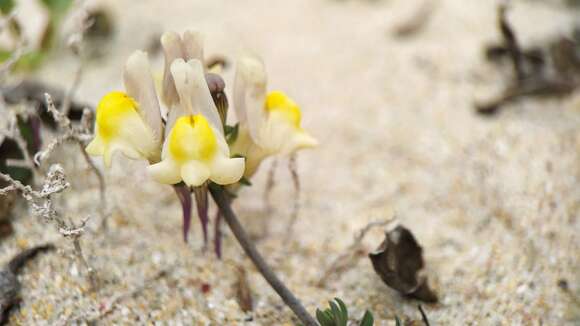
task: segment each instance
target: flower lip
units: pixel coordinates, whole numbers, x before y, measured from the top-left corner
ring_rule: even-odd
[[[208,161],[212,159],[217,149],[217,141],[215,135],[206,119],[201,115],[192,115],[179,118],[176,122],[174,127],[169,136],[169,151],[174,159],[182,162],[191,159],[202,161]]]
[[[138,106],[135,100],[124,93],[120,91],[112,91],[104,96],[101,100],[97,108],[96,121],[97,125],[97,129],[100,135],[107,140],[112,137],[116,136],[118,133],[122,123],[121,119],[122,119],[127,115],[133,112],[138,113]]]
[[[154,179],[161,183],[174,184],[183,181],[190,186],[199,186],[208,180],[224,185],[237,182],[243,175],[245,168],[244,158],[230,158],[230,153],[223,137],[202,114],[183,116],[177,119],[167,139],[162,161],[147,168]]]
[[[150,127],[146,124],[143,118],[140,114],[140,109],[135,100],[123,92],[113,91],[104,96],[97,107],[97,116],[95,122],[95,138],[87,145],[86,150],[90,155],[103,156],[104,162],[106,167],[110,167],[112,159],[113,153],[120,150],[127,157],[133,159],[147,159],[151,161],[155,161],[159,159],[160,149],[160,144]]]
[[[297,104],[293,101],[281,91],[271,91],[267,96],[265,105],[265,109],[271,114],[278,113],[282,116],[293,125],[296,129],[301,129],[301,113],[300,109]]]

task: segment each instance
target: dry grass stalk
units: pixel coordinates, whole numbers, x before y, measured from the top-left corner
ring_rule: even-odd
[[[359,230],[355,235],[353,242],[345,251],[344,253],[334,259],[322,274],[322,275],[316,284],[319,287],[324,287],[330,279],[331,279],[336,275],[344,272],[354,267],[362,255],[359,255],[363,249],[362,241],[368,232],[374,228],[387,226],[396,220],[396,216],[386,220],[372,221]]]

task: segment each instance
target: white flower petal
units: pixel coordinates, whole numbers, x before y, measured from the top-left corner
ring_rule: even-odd
[[[251,57],[242,57],[237,62],[234,86],[234,105],[240,125],[247,125],[252,138],[256,143],[260,143],[259,133],[265,121],[266,115],[264,108],[267,88],[267,78],[264,65],[259,58]]]
[[[202,64],[199,60],[193,59],[186,63],[180,59],[176,59],[170,68],[175,82],[176,89],[179,95],[181,108],[178,109],[178,114],[171,115],[172,119],[168,120],[168,127],[172,127],[176,119],[183,115],[200,114],[204,116],[212,127],[223,137],[223,129],[219,114],[211,96],[205,77]]]
[[[303,131],[299,131],[294,133],[290,138],[284,145],[281,150],[281,154],[284,155],[293,153],[301,149],[316,147],[319,143],[315,138]]]
[[[129,58],[125,66],[124,79],[125,87],[127,94],[136,100],[139,105],[139,111],[145,122],[149,125],[160,144],[163,134],[163,129],[160,108],[155,88],[150,69],[148,57],[146,53],[142,51],[135,51]]]
[[[99,156],[103,155],[105,149],[105,145],[102,140],[100,136],[96,135],[94,139],[89,143],[85,149],[88,154],[94,156]]]
[[[181,174],[180,167],[171,159],[165,159],[160,162],[147,167],[147,170],[150,176],[156,181],[160,183],[167,184],[175,184],[181,182]]]
[[[123,142],[117,142],[112,144],[112,152],[119,151],[123,153],[123,155],[130,159],[137,160],[142,158],[142,155],[138,152],[131,146]]]
[[[190,115],[195,114],[192,103],[192,95],[191,67],[182,59],[180,58],[173,61],[171,65],[171,74],[173,77],[174,83],[179,99],[179,104],[171,108],[170,114],[171,116],[171,111],[175,111],[172,121],[168,121],[167,128],[171,129],[176,119],[185,115]]]
[[[161,43],[164,55],[164,69],[162,89],[162,100],[166,107],[171,110],[175,104],[179,101],[178,95],[175,87],[173,77],[171,73],[171,66],[174,60],[184,57],[184,49],[183,49],[180,36],[174,32],[165,32],[161,38]]]
[[[214,182],[221,185],[226,185],[235,183],[240,180],[244,173],[245,167],[244,158],[231,158],[223,156],[217,154],[210,167],[211,173],[210,179]]]
[[[197,59],[203,62],[204,60],[203,38],[202,34],[198,31],[192,30],[186,30],[183,35],[182,40],[182,47],[184,50],[185,60]]]
[[[114,141],[114,143],[130,147],[136,152],[139,153],[140,158],[145,158],[151,161],[156,161],[160,158],[161,144],[159,141],[154,135],[151,129],[145,123],[138,114],[128,116],[124,119],[123,124],[118,132],[117,140]]]
[[[207,181],[210,176],[210,171],[206,165],[200,162],[192,160],[184,164],[181,168],[181,175],[184,181],[187,185],[196,187],[202,185],[206,181]]]
[[[216,129],[223,138],[223,128],[217,107],[216,107],[208,87],[206,79],[205,80],[204,66],[202,62],[196,59],[188,60],[188,64],[192,67],[192,80],[194,92],[193,93],[193,101],[194,109],[198,113],[202,114],[208,121],[212,127]]]

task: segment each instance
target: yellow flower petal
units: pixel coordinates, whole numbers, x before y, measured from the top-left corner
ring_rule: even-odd
[[[206,119],[201,115],[179,117],[169,137],[169,150],[172,156],[176,161],[181,162],[193,160],[209,161],[215,154],[217,147],[217,142],[214,134]]]
[[[309,148],[318,145],[317,141],[303,130],[301,126],[301,111],[297,104],[285,94],[280,91],[273,91],[268,94],[265,104],[265,109],[268,113],[268,119],[261,133],[262,144],[266,151],[273,153],[279,153],[285,155],[290,154],[298,150],[305,148]]]
[[[97,108],[96,125],[95,129],[96,133],[95,138],[87,147],[87,152],[92,155],[102,155],[106,166],[110,166],[114,151],[120,151],[126,156],[132,159],[146,159],[154,161],[159,159],[160,149],[160,143],[155,137],[152,130],[144,121],[138,111],[139,109],[135,100],[128,96],[124,93],[115,91],[107,94],[102,99]]]
[[[212,127],[202,114],[181,117],[177,119],[164,145],[163,158],[161,162],[151,166],[149,170],[154,179],[162,183],[175,184],[182,180],[190,186],[199,186],[209,179],[220,184],[230,184],[239,181],[244,172],[244,158],[229,158],[229,150],[223,136]]]
[[[236,111],[236,115],[240,121],[238,137],[232,147],[232,152],[246,157],[246,176],[253,174],[262,160],[268,156],[277,154],[286,155],[301,149],[316,146],[318,142],[301,128],[301,112],[299,106],[282,91],[273,91],[266,95],[267,81],[265,69],[260,59],[253,57],[244,57],[238,60],[234,86],[234,104]]]
[[[301,118],[301,112],[299,107],[288,97],[284,93],[280,91],[273,91],[268,94],[266,99],[266,103],[265,108],[268,112],[273,113],[277,113],[287,120],[297,128],[300,128]]]

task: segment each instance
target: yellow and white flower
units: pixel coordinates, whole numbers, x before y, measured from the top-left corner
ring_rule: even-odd
[[[232,146],[232,152],[246,157],[246,169],[245,176],[249,177],[254,174],[261,161],[268,156],[280,154],[287,155],[302,149],[316,146],[318,142],[301,127],[301,110],[287,95],[280,91],[273,91],[267,94],[267,79],[264,65],[259,59],[252,57],[245,57],[238,60],[234,85],[234,104],[239,123],[238,137]]]
[[[168,184],[175,184],[183,181],[190,186],[200,186],[208,180],[224,185],[235,183],[241,179],[245,167],[243,158],[230,158],[230,151],[224,136],[220,118],[206,83],[202,62],[196,59],[190,60],[186,63],[183,59],[176,59],[171,65],[170,70],[179,99],[179,115],[173,115],[170,110],[167,128],[169,130],[163,146],[162,161],[148,167],[150,175],[158,182]]]
[[[150,71],[147,54],[141,51],[136,51],[127,61],[124,74],[126,93],[115,91],[109,93],[103,97],[98,105],[96,114],[95,137],[87,147],[87,153],[96,156],[103,156],[105,166],[110,167],[113,154],[118,150],[130,159],[146,159],[152,162],[157,162],[160,156],[163,131],[159,105]]]
[[[151,164],[148,169],[152,177],[159,182],[167,184],[175,184],[183,181],[190,186],[201,186],[208,180],[224,185],[235,183],[242,177],[245,167],[244,158],[230,158],[230,150],[226,141],[220,116],[209,91],[202,62],[203,52],[201,37],[196,31],[186,31],[182,37],[174,33],[163,34],[162,41],[165,57],[165,71],[163,82],[162,98],[168,112],[166,128],[163,127],[161,109],[150,70],[146,52],[137,51],[129,58],[125,67],[124,80],[126,93],[116,91],[105,95],[97,107],[96,136],[87,147],[88,154],[104,156],[105,166],[110,166],[113,153],[118,150],[131,159],[147,159]]]

